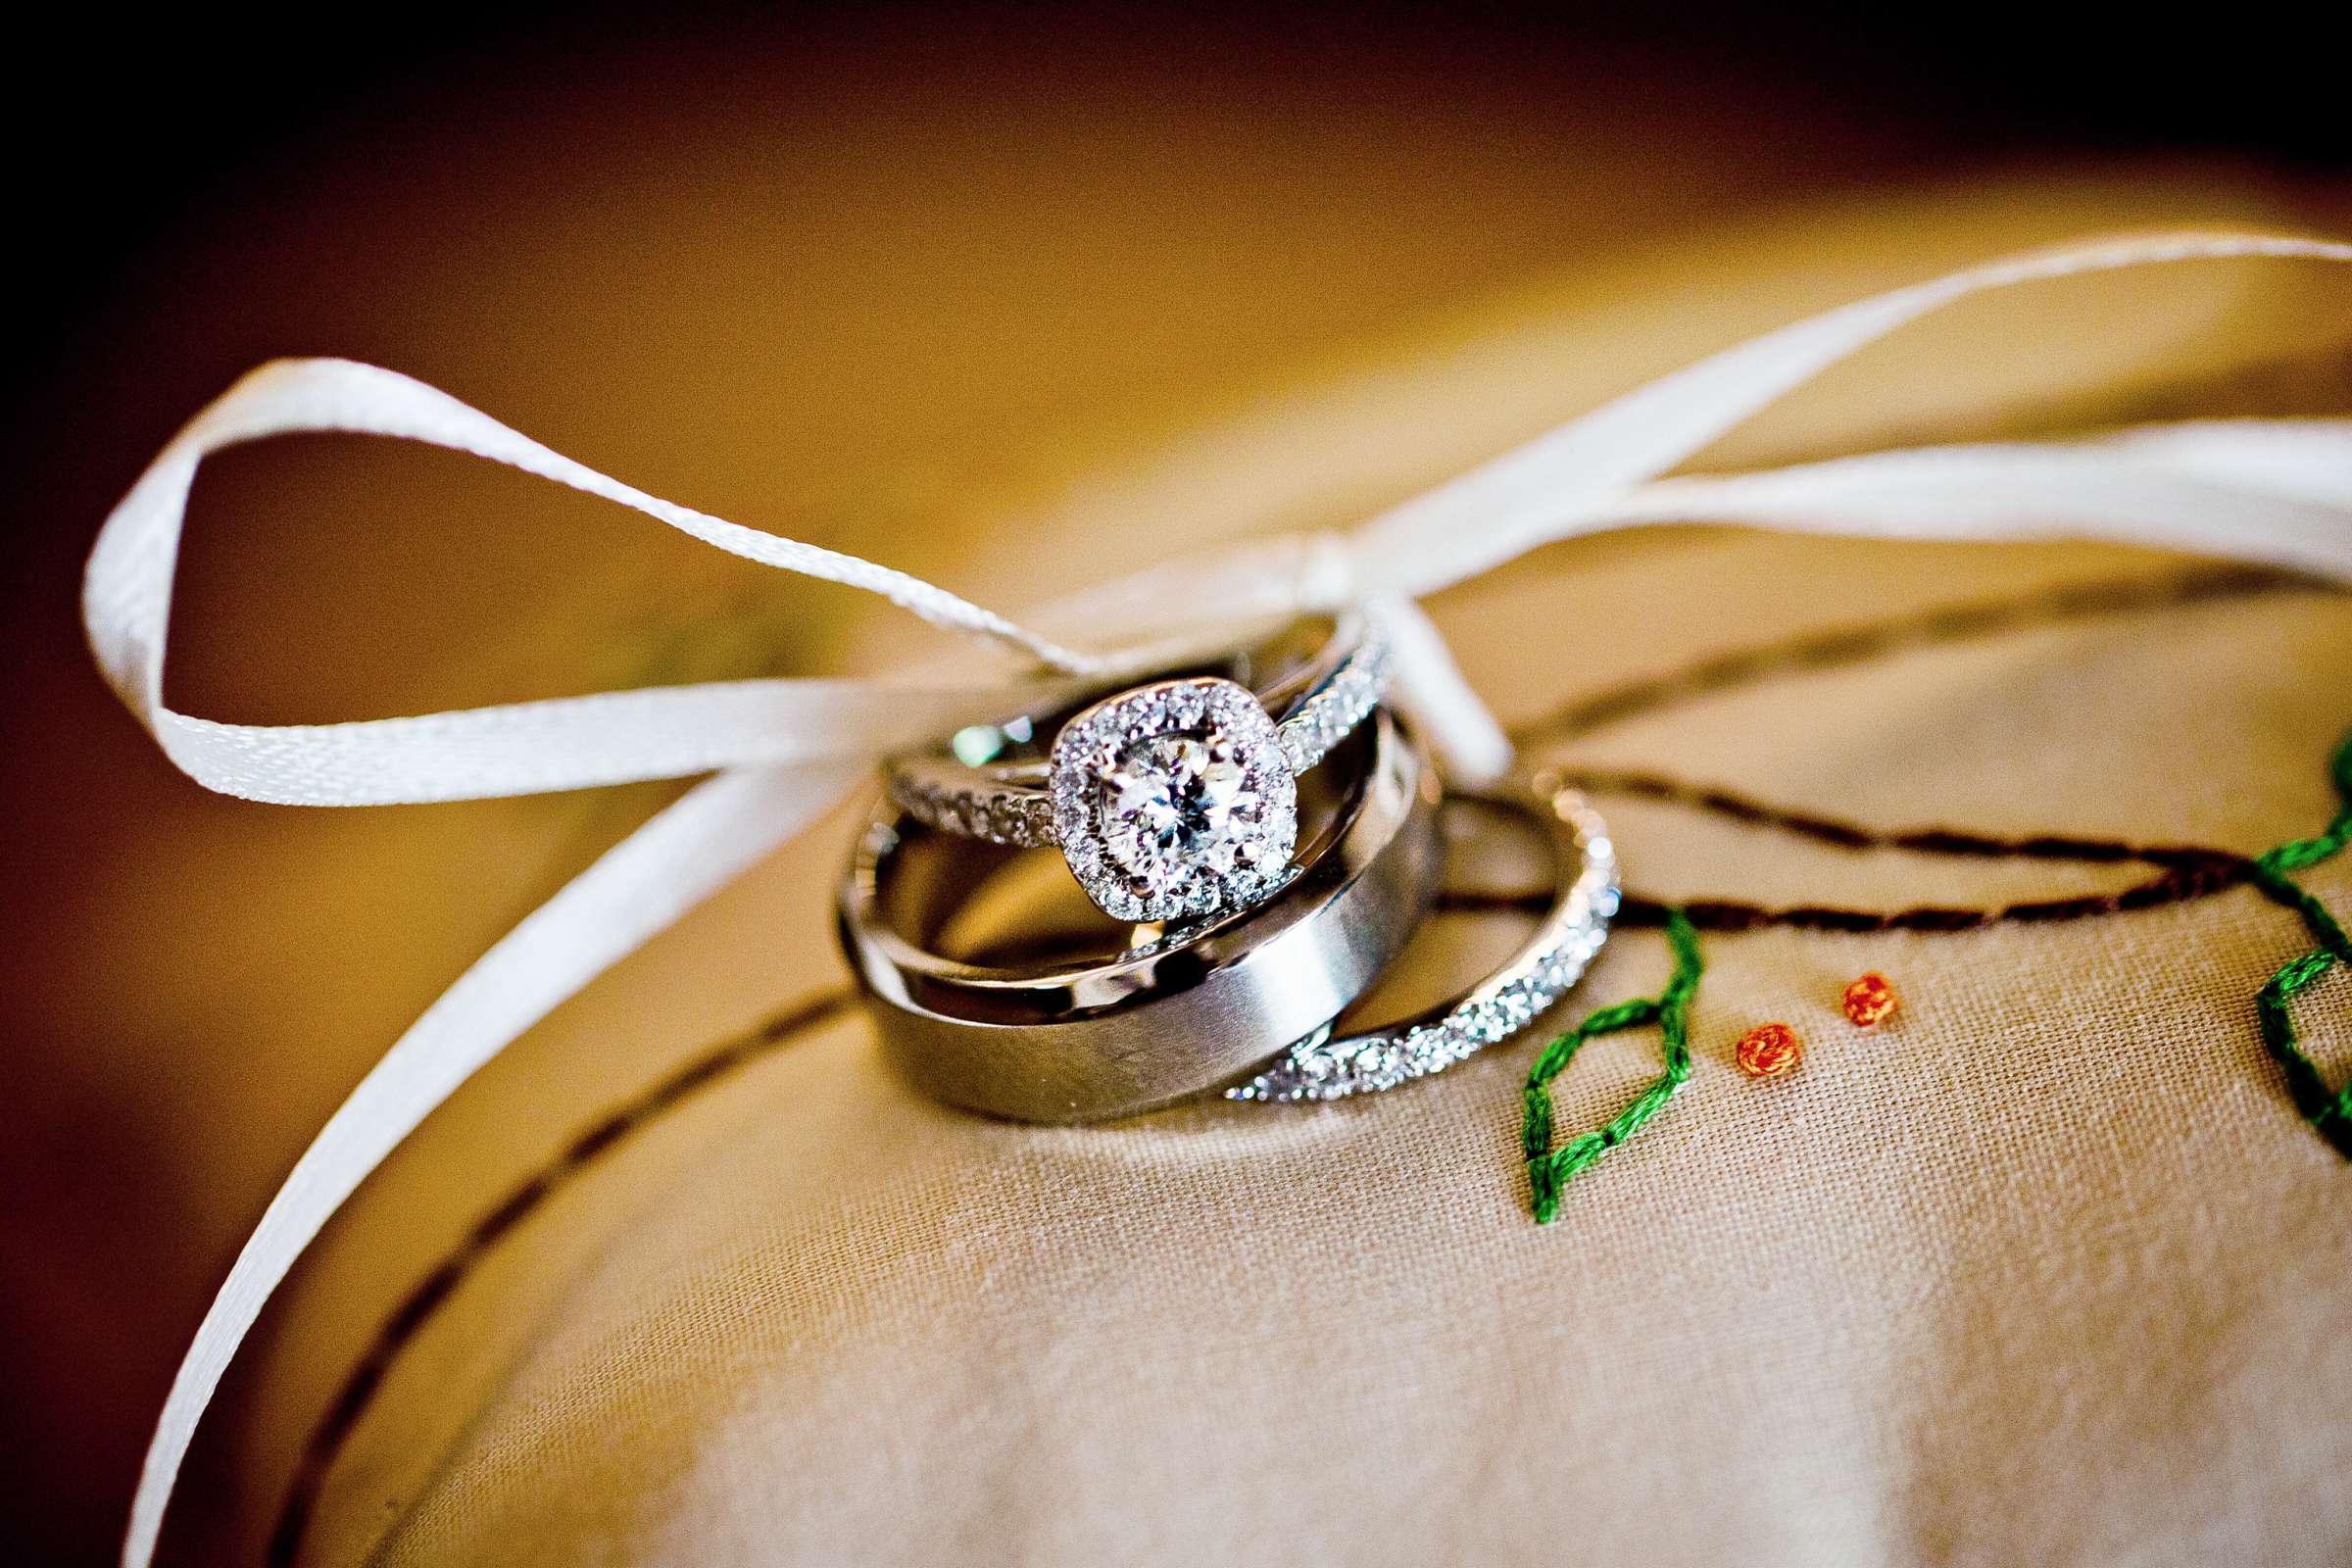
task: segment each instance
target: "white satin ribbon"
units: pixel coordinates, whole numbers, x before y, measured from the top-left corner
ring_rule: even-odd
[[[122,1552],[128,1568],[146,1568],[196,1424],[237,1348],[295,1258],[372,1169],[471,1073],[559,1004],[827,809],[888,751],[1066,692],[1072,678],[1123,674],[1213,633],[1195,607],[1213,606],[1220,625],[1372,598],[1394,603],[1399,621],[1399,689],[1457,774],[1491,774],[1508,760],[1507,745],[1411,601],[1556,540],[1616,527],[1697,519],[1899,538],[1989,539],[2066,533],[2207,552],[2352,578],[2352,420],[2240,420],[2153,425],[2095,440],[1910,449],[1724,477],[1658,477],[1805,380],[1905,323],[1962,298],[2022,283],[2170,262],[2242,257],[2352,263],[2352,245],[2278,236],[2189,235],[2106,241],[2002,261],[1864,300],[1780,329],[1673,372],[1343,535],[1260,542],[1168,564],[1048,607],[1049,637],[903,572],[678,507],[588,469],[431,388],[388,370],[333,360],[274,362],[236,383],[168,445],[104,525],[85,577],[84,623],[107,678],[178,766],[207,787],[256,800],[318,806],[441,801],[714,773],[612,850],[491,949],[383,1055],[306,1152],[249,1238],[179,1368],[145,1459]],[[996,658],[862,678],[707,682],[366,722],[295,726],[222,724],[171,710],[161,698],[172,586],[189,488],[204,457],[235,442],[322,429],[396,436],[471,453],[627,506],[742,558],[870,592],[992,648]]]

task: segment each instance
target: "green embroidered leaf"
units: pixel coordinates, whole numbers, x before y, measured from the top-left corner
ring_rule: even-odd
[[[2256,997],[2257,1023],[2264,1045],[2282,1068],[2290,1098],[2300,1113],[2346,1158],[2352,1158],[2352,1080],[2333,1090],[2300,1044],[2290,1010],[2290,1000],[2340,962],[2352,966],[2352,939],[2323,903],[2292,881],[2286,873],[2320,863],[2352,844],[2352,732],[2347,733],[2331,760],[2330,773],[2343,806],[2322,835],[2282,843],[2258,858],[2254,880],[2267,896],[2297,913],[2320,946],[2281,966]]]
[[[1675,958],[1675,970],[1658,999],[1637,999],[1595,1010],[1545,1048],[1531,1070],[1524,1094],[1522,1144],[1530,1179],[1531,1210],[1539,1224],[1554,1219],[1564,1185],[1611,1149],[1629,1139],[1660,1109],[1689,1077],[1691,1060],[1688,1046],[1689,1007],[1704,966],[1694,930],[1680,908],[1668,911],[1667,934]],[[1663,1071],[1606,1125],[1553,1149],[1553,1109],[1548,1086],[1589,1040],[1654,1021],[1660,1024]]]

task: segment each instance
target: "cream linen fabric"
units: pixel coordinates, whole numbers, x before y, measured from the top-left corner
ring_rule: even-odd
[[[1948,936],[1716,938],[1695,1017],[1696,1074],[1653,1129],[1574,1184],[1555,1226],[1531,1224],[1512,1147],[1524,1044],[1412,1090],[1306,1115],[1202,1105],[1105,1130],[1018,1129],[930,1107],[885,1075],[860,1019],[783,1052],[674,1112],[511,1236],[401,1357],[331,1476],[309,1560],[429,1563],[1545,1561],[2330,1563],[2350,1555],[2352,1171],[2294,1116],[2251,1029],[2251,994],[2304,940],[2291,918],[2244,891],[2093,923]],[[1572,749],[1882,823],[2065,830],[2257,849],[2325,819],[2324,755],[2352,715],[2352,604],[2313,594],[2119,616],[1780,681],[1625,723]],[[1449,607],[1448,623],[1512,710],[1790,630],[2166,564],[2093,551],[1886,550],[1693,533],[1581,550]],[[1986,901],[2118,885],[2128,872],[1844,855],[1615,802],[1629,884],[1665,895],[1856,902]],[[1650,1037],[1602,1041],[1560,1083],[1563,1126],[1597,1121],[1654,1065]],[[1795,1023],[1811,1051],[1794,1080],[1750,1085],[1728,1064],[1737,1033],[1771,1017]],[[727,914],[813,901],[840,844],[799,846]],[[1663,944],[1642,932],[1614,944],[1574,1006],[1654,989]],[[1890,973],[1908,1002],[1897,1023],[1864,1034],[1837,1018],[1838,986],[1868,966]],[[2340,1071],[2347,987],[2330,980],[2301,1009]],[[831,983],[803,909],[775,972]],[[2330,866],[2314,883],[2342,906],[2352,878]]]
[[[1690,1084],[1645,1134],[1575,1183],[1553,1227],[1530,1222],[1514,1141],[1527,1040],[1405,1092],[1309,1114],[1200,1105],[1102,1130],[1017,1129],[933,1108],[895,1083],[854,1014],[694,1097],[591,1166],[481,1256],[394,1358],[326,1475],[302,1560],[397,1564],[1438,1561],[2335,1563],[2350,1555],[2352,1170],[2297,1119],[2252,1031],[2251,995],[2306,939],[2289,916],[2244,892],[2083,924],[1871,939],[1776,932],[1709,939]],[[1615,725],[1568,748],[1579,761],[1652,768],[1874,823],[2098,833],[2257,850],[2326,819],[2325,755],[2352,716],[2352,603],[2311,593],[2105,617],[1765,683]],[[166,1538],[174,1561],[254,1560],[305,1438],[402,1296],[453,1254],[466,1228],[603,1111],[709,1043],[842,980],[824,910],[850,824],[840,820],[776,857],[504,1054],[394,1156],[309,1255],[223,1389]],[[1423,345],[1425,369],[1281,400],[991,535],[1078,539],[1343,519],[1720,340],[1730,328],[1688,324],[1728,276],[1756,277],[1739,310],[1774,320],[1857,288],[1808,274],[1787,248],[1714,255],[1597,318],[1587,287]],[[1562,548],[1432,606],[1504,717],[1788,634],[2181,564],[2109,549],[1877,548],[1687,529]],[[1755,462],[1852,443],[2287,403],[2274,374],[2174,388],[2341,318],[2341,288],[2230,278],[2127,286],[2096,314],[2051,297],[2009,318],[2036,352],[1985,362],[1962,323],[1910,335],[1719,457]],[[1862,904],[1988,903],[2119,886],[2141,871],[1842,854],[1665,808],[1607,800],[1631,888],[1662,896]],[[1655,1067],[1652,1035],[1598,1042],[1558,1085],[1563,1128],[1601,1120]],[[1655,989],[1666,963],[1654,932],[1616,941],[1563,1013]],[[1767,1018],[1795,1023],[1812,1049],[1795,1079],[1753,1086],[1729,1066],[1733,1039]],[[2298,1009],[2330,1070],[2352,1068],[2352,983],[2333,977]],[[1836,1016],[1837,988],[1876,966],[1907,997],[1896,1023],[1862,1034]],[[944,575],[1005,603],[1033,553],[997,551]],[[1978,214],[1934,245],[1937,265],[2013,246]],[[2130,389],[2087,408],[2059,390],[2061,363]],[[2352,902],[2352,869],[2311,875],[2339,909]],[[2041,236],[2082,226],[2038,211],[2019,224]]]

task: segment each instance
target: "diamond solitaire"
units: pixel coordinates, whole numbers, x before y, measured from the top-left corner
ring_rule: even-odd
[[[1296,783],[1277,727],[1257,699],[1234,681],[1202,678],[1152,683],[1097,704],[1063,726],[1053,747],[1050,781],[1055,833],[1072,871],[1093,901],[1116,919],[1152,921],[1224,913],[1258,902],[1281,884],[1297,840]]]

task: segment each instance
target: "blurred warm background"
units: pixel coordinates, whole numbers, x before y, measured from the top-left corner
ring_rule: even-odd
[[[89,1563],[111,1553],[147,1428],[201,1307],[282,1172],[371,1058],[492,938],[661,799],[663,791],[318,814],[216,799],[175,776],[101,688],[81,651],[74,605],[79,558],[104,512],[172,428],[246,367],[279,353],[337,353],[412,371],[612,474],[725,516],[871,554],[1009,607],[1070,578],[986,525],[1114,508],[1154,463],[1265,460],[1185,441],[1304,385],[1347,385],[1367,365],[1487,342],[1515,318],[1593,322],[1551,416],[1802,311],[2005,248],[2084,230],[2194,217],[2352,227],[2336,58],[2206,35],[2155,47],[2044,37],[2051,10],[1953,24],[1836,7],[1695,5],[1627,17],[1557,8],[1188,9],[1183,20],[910,6],[547,14],[498,7],[372,14],[335,42],[107,18],[19,71],[55,79],[11,102],[20,285],[6,393],[8,655],[0,701],[9,1115],[0,1142],[0,1445],[14,1471],[0,1556]],[[777,581],[583,500],[442,453],[306,440],[228,455],[199,482],[174,627],[173,701],[189,712],[264,722],[371,716],[651,681],[837,666],[885,630],[850,594]],[[1393,463],[1377,450],[1299,455],[1290,503],[1254,495],[1252,522],[1337,518],[1527,431],[1465,421]],[[1185,519],[1138,516],[1136,549],[1163,551]]]

